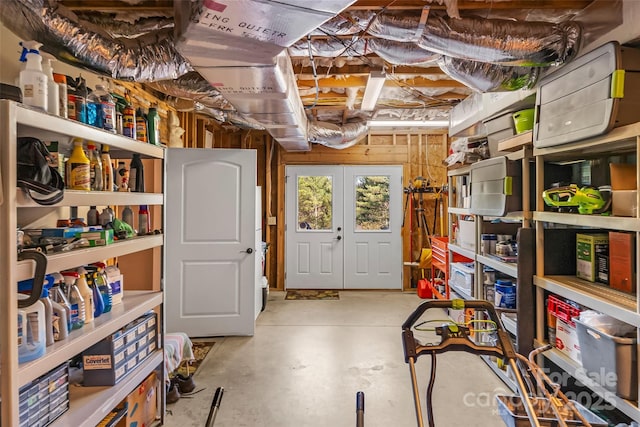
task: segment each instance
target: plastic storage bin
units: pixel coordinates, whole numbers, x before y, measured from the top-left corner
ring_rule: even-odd
[[[575,318],[579,343],[581,349],[583,366],[588,372],[599,375],[603,387],[623,398],[631,400],[637,400],[638,393],[637,370],[637,347],[635,338],[618,337],[607,334],[594,328]],[[615,378],[610,374],[615,372]],[[604,369],[604,375],[601,374]]]
[[[507,427],[531,427],[522,399],[518,396],[510,396],[498,395],[496,397],[498,405],[498,410],[500,415]],[[557,421],[553,413],[548,400],[541,398],[534,398],[533,403],[541,427],[554,427],[558,425]],[[590,423],[593,427],[607,427],[608,423],[580,404],[575,401],[571,401],[579,413],[584,416],[585,420]],[[574,413],[570,412],[565,417],[565,421],[568,426],[579,426],[583,425]]]

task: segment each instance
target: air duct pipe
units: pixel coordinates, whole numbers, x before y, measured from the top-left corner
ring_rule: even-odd
[[[349,123],[342,125],[338,125],[327,122],[309,122],[309,126],[308,133],[310,142],[337,149],[344,149],[353,146],[362,138],[367,134],[368,128],[364,122]]]

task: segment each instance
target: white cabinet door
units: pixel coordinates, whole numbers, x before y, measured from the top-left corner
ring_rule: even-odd
[[[166,295],[166,326],[168,332],[184,332],[193,337],[236,335],[254,335],[254,315],[257,247],[256,249],[256,152],[252,150],[173,149],[169,148],[166,157],[166,176],[165,225],[166,234],[164,287]]]

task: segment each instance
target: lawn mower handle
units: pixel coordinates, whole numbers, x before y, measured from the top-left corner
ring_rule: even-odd
[[[450,308],[457,308],[462,305],[464,309],[486,310],[489,314],[490,318],[498,325],[501,325],[493,304],[484,300],[473,300],[469,301],[459,300],[431,300],[421,303],[409,316],[402,326],[402,330],[410,330],[414,325],[427,310],[435,308],[447,309]]]

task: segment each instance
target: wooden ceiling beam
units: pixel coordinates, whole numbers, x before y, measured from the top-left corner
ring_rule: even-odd
[[[367,75],[372,71],[380,71],[380,67],[365,65],[347,65],[339,67],[334,67],[316,66],[316,74],[320,76],[327,76],[348,74],[349,75],[359,75],[357,74]],[[387,68],[389,70],[388,74],[405,75],[444,75],[444,72],[438,67],[419,67],[407,65],[388,65]],[[313,75],[313,71],[312,67],[308,67],[294,66],[294,72],[299,75]]]

